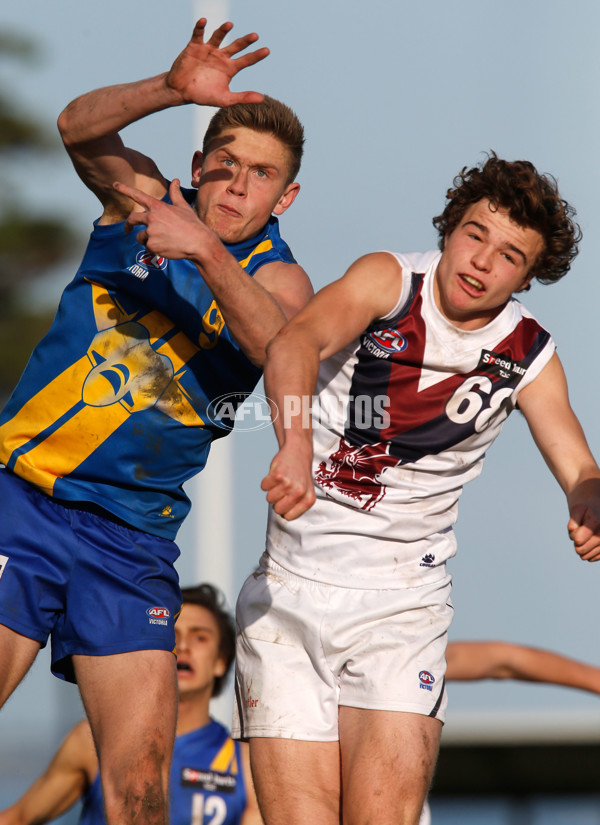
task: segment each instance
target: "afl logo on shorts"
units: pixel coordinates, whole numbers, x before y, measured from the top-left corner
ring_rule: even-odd
[[[168,626],[170,615],[170,611],[165,607],[160,607],[155,607],[147,608],[146,612],[149,624],[154,625]]]
[[[137,253],[135,262],[147,268],[163,270],[167,268],[168,261],[164,256],[156,255],[146,250]]]
[[[158,618],[164,618],[168,619],[170,617],[170,613],[168,609],[164,607],[151,607],[146,610],[146,614],[153,617]]]
[[[435,682],[435,677],[429,672],[424,670],[419,673],[420,687],[427,690],[431,691],[432,687]]]

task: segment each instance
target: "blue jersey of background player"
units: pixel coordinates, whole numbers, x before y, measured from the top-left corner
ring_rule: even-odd
[[[224,609],[220,593],[208,583],[183,590],[183,607],[176,624],[179,703],[177,730],[170,776],[169,799],[169,825],[258,825],[262,823],[251,778],[247,744],[233,741],[226,728],[209,716],[209,700],[222,692],[234,656],[235,632],[232,616]],[[105,825],[104,807],[96,754],[88,722],[84,720],[71,730],[45,772],[15,804],[0,813],[0,825],[41,825],[59,816],[81,797],[83,804],[79,825]]]
[[[99,755],[107,821],[112,825],[143,819],[149,825],[164,825],[167,819],[167,787],[177,707],[173,623],[181,603],[174,563],[179,551],[171,539],[188,506],[180,485],[203,465],[214,428],[209,426],[208,408],[216,392],[247,391],[257,377],[270,338],[310,297],[310,281],[279,238],[274,215],[281,215],[295,199],[303,139],[302,126],[289,108],[254,92],[230,93],[230,78],[267,55],[266,48],[238,56],[258,38],[254,33],[222,45],[232,24],[222,24],[205,43],[203,18],[169,71],[146,80],[98,89],[72,101],[59,117],[59,130],[78,174],[104,206],[79,273],[66,290],[51,332],[34,352],[23,379],[1,418],[0,447],[0,499],[4,505],[0,560],[0,705],[25,675],[39,649],[52,633],[53,671],[78,682]],[[176,179],[169,183],[151,159],[124,146],[118,131],[151,113],[188,103],[223,107],[211,121],[202,149],[192,161],[193,204]]]

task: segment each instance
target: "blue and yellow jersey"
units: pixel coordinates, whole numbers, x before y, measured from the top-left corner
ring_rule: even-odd
[[[123,223],[104,226],[96,222],[79,270],[63,293],[52,327],[33,352],[26,369],[0,417],[0,462],[47,494],[61,500],[96,504],[134,527],[172,539],[191,505],[181,485],[204,467],[212,439],[230,431],[209,419],[209,404],[226,393],[250,393],[260,377],[260,370],[249,361],[229,332],[214,297],[193,263],[154,256],[136,241],[135,232],[125,233]],[[262,231],[253,238],[227,247],[251,277],[265,263],[274,261],[295,262],[291,252],[279,236],[278,221],[272,216]],[[191,203],[196,190],[184,190],[184,194]]]
[[[243,773],[239,743],[232,740],[226,728],[212,719],[207,726],[177,737],[175,743],[170,774],[170,825],[239,825],[247,804],[246,788]],[[99,774],[84,796],[83,805],[79,825],[105,825],[104,809]]]

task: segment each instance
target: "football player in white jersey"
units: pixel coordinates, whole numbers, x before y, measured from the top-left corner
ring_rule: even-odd
[[[551,337],[514,296],[536,279],[549,284],[568,272],[581,236],[571,208],[560,196],[555,181],[524,161],[505,162],[493,153],[480,166],[463,170],[454,182],[443,214],[435,219],[442,251],[409,256],[380,252],[360,257],[341,279],[324,288],[270,343],[265,378],[266,393],[280,413],[273,421],[280,447],[262,484],[271,505],[266,551],[257,572],[246,582],[239,598],[235,733],[250,740],[253,773],[266,825],[362,823],[417,825],[437,756],[445,706],[445,645],[452,612],[445,561],[455,553],[453,526],[462,485],[479,474],[485,453],[516,405],[526,418],[536,444],[568,499],[568,532],[581,559],[600,559],[600,471],[569,402],[565,376]]]

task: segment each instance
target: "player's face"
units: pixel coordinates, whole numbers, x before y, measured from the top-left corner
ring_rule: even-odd
[[[291,205],[299,190],[299,183],[287,184],[290,163],[289,150],[273,135],[240,127],[225,132],[216,139],[205,157],[199,152],[195,154],[192,166],[192,184],[198,187],[196,209],[200,218],[226,243],[236,243],[251,237],[259,232],[272,214],[280,215]]]
[[[492,210],[488,200],[482,200],[469,207],[458,226],[446,237],[443,254],[437,269],[434,284],[434,294],[437,306],[450,322],[456,326],[467,330],[481,328],[499,314],[513,293],[523,289],[531,279],[529,272],[543,248],[543,240],[539,231],[514,223],[505,209]]]
[[[214,679],[225,674],[225,663],[219,653],[219,628],[211,611],[195,604],[184,603],[180,614],[175,624],[178,686],[180,695],[196,691],[212,690]]]

